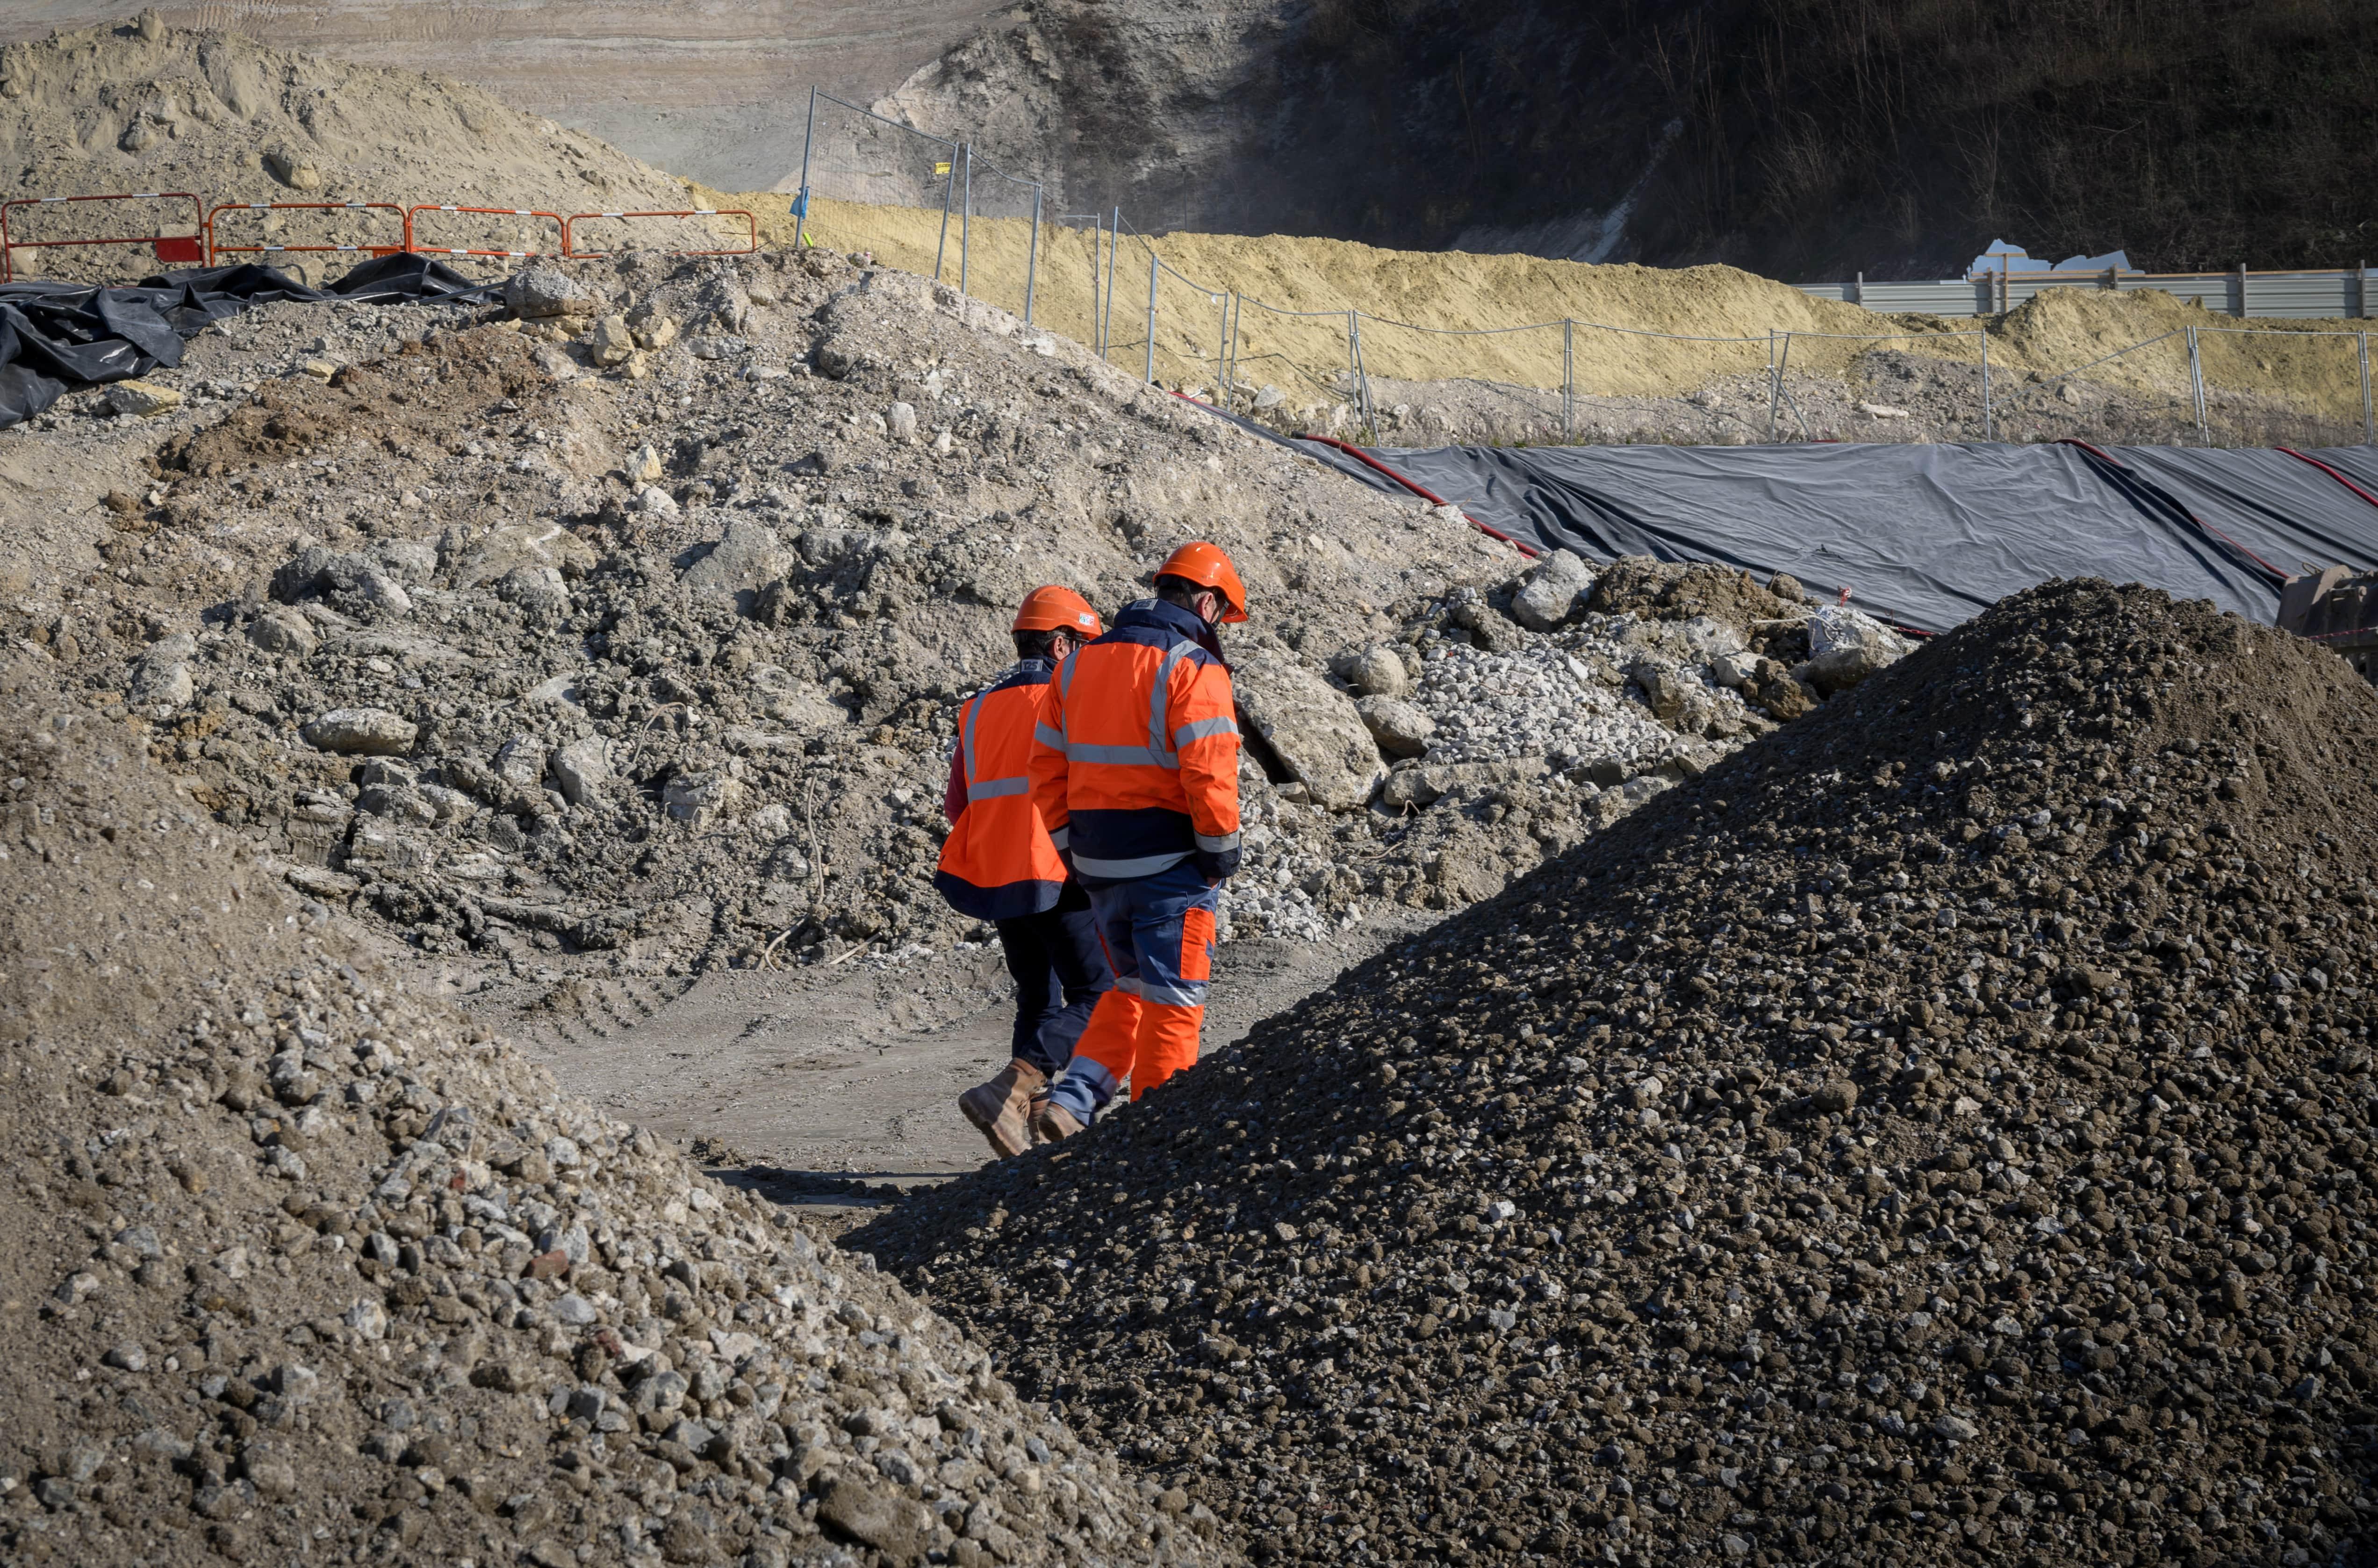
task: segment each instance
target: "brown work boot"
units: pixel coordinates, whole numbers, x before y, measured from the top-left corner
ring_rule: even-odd
[[[1030,1145],[1031,1138],[1027,1117],[1033,1097],[1044,1085],[1045,1075],[1027,1062],[1015,1059],[993,1079],[967,1092],[959,1100],[959,1107],[968,1121],[982,1132],[995,1152],[1003,1157],[1020,1153]]]
[[[1055,1142],[1082,1132],[1086,1128],[1066,1108],[1051,1100],[1042,1100],[1036,1105],[1031,1123],[1031,1129],[1039,1142]]]

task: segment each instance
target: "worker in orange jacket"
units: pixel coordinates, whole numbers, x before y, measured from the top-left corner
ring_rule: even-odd
[[[1110,631],[1061,663],[1045,704],[1029,762],[1033,796],[1053,841],[1085,887],[1115,982],[1095,1008],[1068,1065],[1031,1119],[1035,1134],[1053,1140],[1083,1131],[1128,1078],[1135,1099],[1195,1062],[1212,957],[1219,885],[1236,870],[1241,848],[1237,778],[1240,747],[1231,676],[1219,650],[1217,624],[1245,621],[1246,593],[1228,556],[1210,543],[1195,542],[1175,550],[1155,574],[1156,596],[1124,607]]]
[[[1029,754],[1050,681],[1060,661],[1102,631],[1098,615],[1077,593],[1052,585],[1027,595],[1011,626],[1019,662],[1005,676],[962,706],[944,808],[953,828],[944,842],[934,882],[948,902],[960,912],[994,924],[1017,992],[1010,1064],[992,1079],[960,1096],[959,1109],[1002,1156],[1028,1147],[1031,1101],[1066,1064],[1099,998],[1112,984],[1087,895],[1066,869],[1036,810],[1027,774]]]

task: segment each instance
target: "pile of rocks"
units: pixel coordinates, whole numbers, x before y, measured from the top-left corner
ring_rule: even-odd
[[[8,881],[0,1140],[15,1192],[0,1272],[0,1343],[11,1372],[0,1399],[0,1554],[14,1563],[402,1558],[438,1562],[816,1564],[1202,1560],[1215,1524],[1202,1509],[1169,1508],[994,1376],[988,1356],[860,1259],[816,1239],[788,1212],[705,1177],[644,1134],[571,1098],[486,1030],[406,994],[402,977],[303,921],[290,894],[102,726],[78,718],[38,662],[18,655],[0,669],[11,720],[0,739]]]
[[[2144,590],[2068,583],[2019,596],[1706,772],[1498,898],[1402,944],[1078,1139],[919,1195],[852,1238],[1010,1353],[1010,1376],[1238,1526],[1261,1560],[1699,1562],[2355,1561],[2369,1540],[2378,1333],[2371,1320],[2372,996],[2360,975],[2378,952],[2367,810],[2378,706],[2348,669],[2285,635]]]
[[[384,923],[440,964],[450,987],[582,999],[585,983],[663,989],[708,964],[806,963],[981,939],[931,888],[955,710],[1008,662],[1004,614],[1041,576],[1069,579],[1111,610],[1189,533],[1222,542],[1250,581],[1255,619],[1230,639],[1254,733],[1244,787],[1252,850],[1224,934],[1322,937],[1382,902],[1447,909],[1483,896],[1815,696],[1784,672],[1808,657],[1808,606],[1715,569],[1525,561],[1447,509],[1403,505],[1253,439],[954,291],[816,251],[736,262],[649,257],[515,275],[499,310],[269,307],[224,322],[191,344],[187,402],[146,420],[93,397],[60,406],[32,433],[98,466],[153,451],[145,478],[108,496],[101,551],[114,585],[17,601],[14,621],[110,714],[143,727],[216,819],[260,839],[318,912]]]

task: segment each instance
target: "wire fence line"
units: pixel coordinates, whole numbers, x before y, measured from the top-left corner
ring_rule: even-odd
[[[2021,371],[1986,327],[1856,333],[1780,328],[1755,334],[1683,333],[1570,318],[1488,326],[1435,327],[1360,308],[1300,308],[1184,272],[1116,205],[1093,212],[1048,213],[1043,183],[995,168],[964,138],[936,137],[813,90],[795,216],[809,219],[815,198],[910,210],[933,221],[933,275],[972,296],[1019,308],[1027,324],[1049,303],[1098,356],[1273,423],[1294,422],[1315,407],[1291,407],[1285,387],[1321,400],[1333,424],[1348,419],[1372,441],[1408,409],[1382,410],[1377,383],[1471,387],[1516,413],[1534,438],[1577,442],[1595,398],[1659,402],[1672,394],[1589,390],[1580,334],[1603,334],[1681,348],[1689,357],[1662,372],[1666,383],[1735,381],[1764,408],[1749,429],[1769,441],[1831,439],[1845,421],[1881,440],[1907,411],[1853,399],[1839,352],[1818,356],[1839,370],[1834,380],[1808,370],[1804,346],[1856,345],[1856,356],[1897,356],[1892,369],[1929,397],[1936,426],[1989,440],[2050,436],[2077,417],[2056,406],[2096,403],[2092,428],[2113,438],[2221,444],[2336,444],[2376,440],[2367,333],[2194,326],[2156,335],[2051,371]],[[2149,287],[2145,275],[2117,273],[2111,279],[1996,277],[1989,287],[1999,312],[2048,286]],[[2264,315],[2295,295],[2233,273],[2229,307],[2240,315]],[[2358,268],[2313,292],[2360,313],[2363,271]],[[1896,286],[1860,282],[1808,293],[1878,304]],[[1447,365],[1442,345],[1461,340],[1481,345],[1471,363]],[[1044,235],[1066,242],[1044,272]],[[1972,288],[1966,315],[1984,313]]]

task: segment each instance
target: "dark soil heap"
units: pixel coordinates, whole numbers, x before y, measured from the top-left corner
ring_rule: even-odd
[[[1010,1376],[1242,1529],[1258,1558],[1306,1561],[2324,1562],[2365,1555],[2373,1436],[2368,1217],[2372,830],[2368,804],[2378,704],[2341,662],[2265,629],[2146,590],[2076,582],[2016,597],[1433,933],[1399,947],[1085,1137],[956,1181],[853,1236],[1010,1357]]]
[[[13,1200],[0,1265],[0,1560],[14,1564],[238,1562],[819,1564],[1171,1561],[1203,1555],[1211,1515],[1169,1511],[993,1375],[988,1357],[868,1264],[817,1241],[786,1212],[707,1179],[649,1136],[559,1093],[540,1068],[446,1008],[405,995],[401,981],[322,925],[236,839],[193,812],[114,727],[74,715],[42,681],[42,662],[18,654],[0,665],[0,1148]]]

